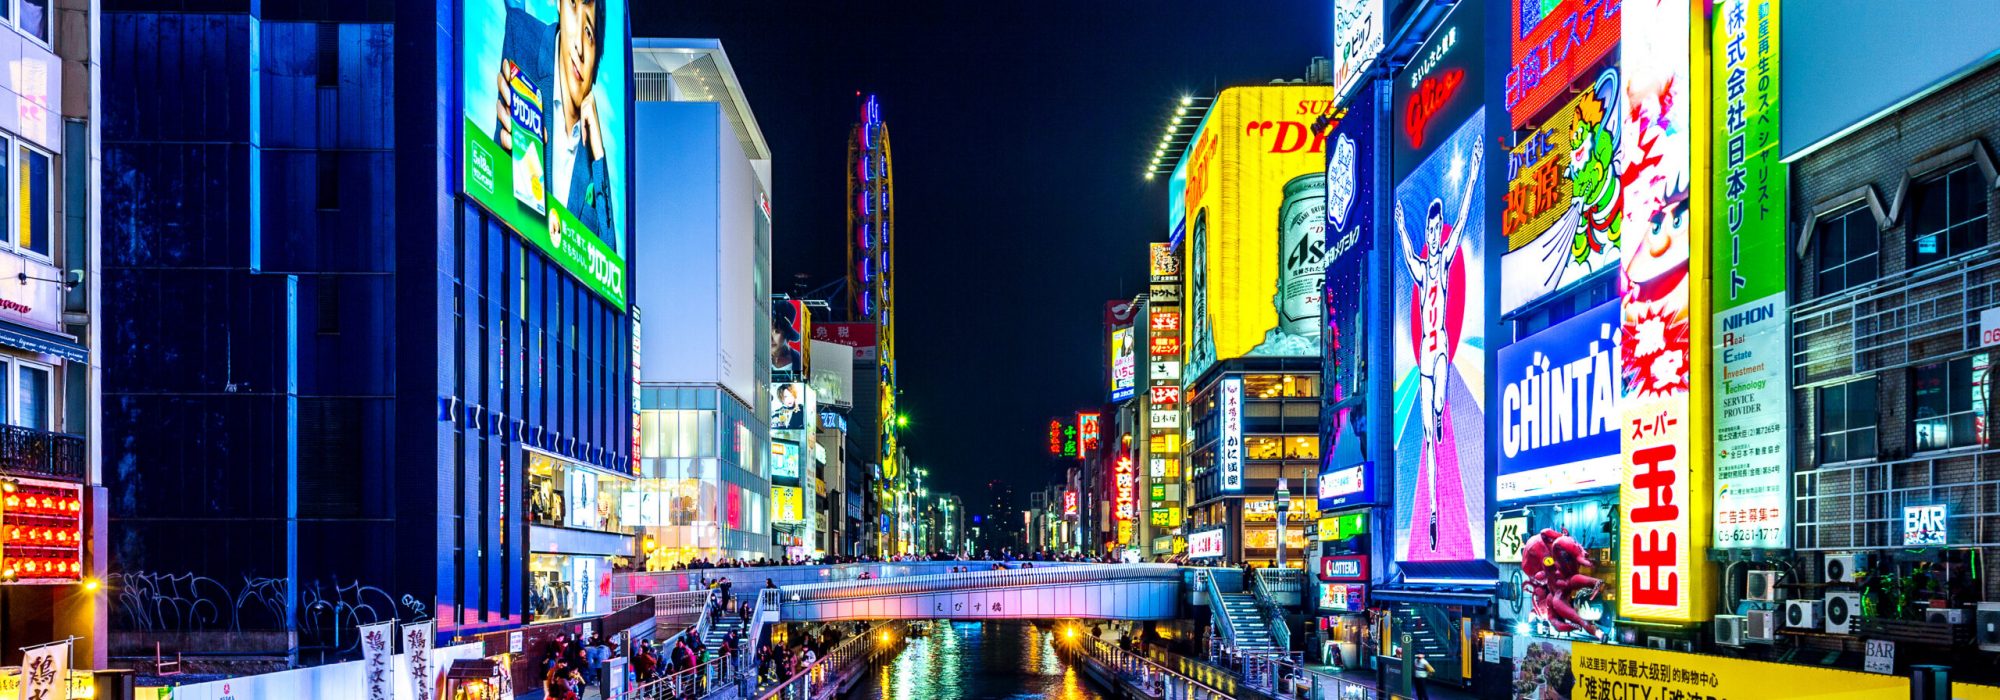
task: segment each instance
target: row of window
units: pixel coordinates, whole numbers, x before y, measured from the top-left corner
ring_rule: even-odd
[[[53,13],[51,7],[51,0],[0,0],[0,19],[45,44],[50,42]]]
[[[1910,370],[1909,426],[1913,452],[1921,452],[1989,445],[1987,419],[1992,379],[1992,353],[1979,354],[1920,366]],[[1879,448],[1878,379],[1871,377],[1818,389],[1816,394],[1819,413],[1817,437],[1819,463],[1828,464],[1876,458]]]
[[[1908,252],[1908,267],[1918,267],[1987,245],[1988,186],[1981,172],[1971,162],[1949,169],[1941,174],[1913,183],[1909,192],[1910,210]],[[1813,240],[1818,295],[1825,296],[1863,285],[1880,277],[1880,228],[1868,205],[1857,204],[1821,218],[1816,225]]]
[[[23,253],[43,258],[51,258],[54,229],[53,176],[52,160],[49,154],[10,136],[0,135],[0,183],[14,182],[14,187],[1,187],[7,210],[13,213],[6,225],[0,227],[0,247],[10,247]],[[4,7],[8,0],[0,0],[0,7]],[[9,173],[18,174],[10,180]]]

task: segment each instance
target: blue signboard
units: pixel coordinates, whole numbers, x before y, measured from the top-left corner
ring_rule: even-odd
[[[1615,299],[1499,350],[1498,367],[1502,389],[1493,416],[1501,450],[1495,496],[1499,501],[1514,501],[1542,496],[1617,487],[1621,473],[1618,402],[1621,396],[1618,359],[1621,321],[1619,303]]]
[[[1317,484],[1318,508],[1322,511],[1372,502],[1373,465],[1365,449],[1366,422],[1364,359],[1374,337],[1369,311],[1368,259],[1373,251],[1376,104],[1373,90],[1362,90],[1326,140],[1326,233],[1328,261],[1322,295],[1326,328],[1322,331],[1323,393],[1322,460]]]

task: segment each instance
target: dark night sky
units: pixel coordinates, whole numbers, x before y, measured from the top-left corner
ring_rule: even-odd
[[[1304,77],[1308,62],[1330,47],[1329,3],[1324,0],[1111,0],[1010,2],[813,2],[634,0],[635,37],[720,37],[773,153],[774,269],[777,290],[789,291],[796,275],[805,274],[815,287],[844,273],[845,137],[854,119],[857,91],[878,93],[892,138],[896,182],[899,349],[911,455],[942,488],[976,500],[979,485],[999,477],[1026,489],[1051,479],[1042,436],[1047,417],[1103,403],[1102,318],[1104,302],[1143,290],[1145,242],[1164,239],[1165,178],[1147,181],[1140,176],[1180,94],[1212,95],[1218,87]]]

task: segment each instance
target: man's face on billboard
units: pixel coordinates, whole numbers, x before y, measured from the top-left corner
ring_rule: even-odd
[[[599,25],[600,0],[559,0],[558,73],[557,80],[563,82],[566,94],[572,99],[580,99],[588,94],[594,82],[601,54],[601,37],[597,36]]]

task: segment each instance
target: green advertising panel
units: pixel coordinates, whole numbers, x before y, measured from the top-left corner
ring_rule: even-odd
[[[622,310],[626,306],[624,229],[627,208],[627,0],[461,0],[464,192],[574,276]]]
[[[1779,159],[1779,0],[1718,0],[1713,9],[1711,31],[1714,147],[1713,216],[1714,393],[1715,469],[1714,547],[1724,549],[1781,549],[1788,546],[1790,436],[1789,333],[1787,296],[1786,167]]]

